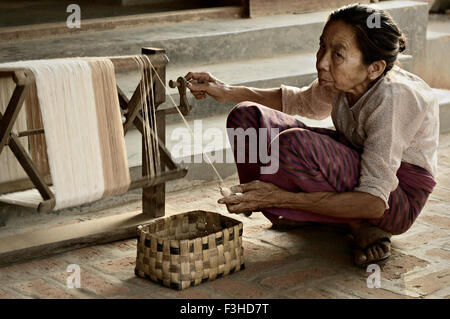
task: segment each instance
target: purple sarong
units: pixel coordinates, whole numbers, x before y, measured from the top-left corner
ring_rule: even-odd
[[[251,127],[258,129],[267,128],[267,145],[258,146],[252,150],[259,153],[258,147],[264,147],[269,149],[269,143],[276,137],[279,143],[279,170],[273,174],[260,174],[260,167],[269,165],[261,163],[260,159],[255,163],[248,161],[250,148],[246,139],[245,146],[245,160],[242,164],[238,162],[236,149],[237,139],[230,136],[230,143],[234,152],[238,174],[241,183],[247,183],[253,180],[259,180],[272,183],[283,189],[293,192],[350,192],[358,185],[360,173],[360,153],[346,140],[345,136],[336,131],[323,128],[308,127],[304,123],[289,115],[252,102],[242,102],[235,106],[230,112],[227,119],[227,128],[241,128],[245,130]],[[371,219],[366,221],[393,234],[400,234],[406,232],[413,224],[426,202],[436,183],[432,175],[423,168],[407,163],[402,162],[397,172],[399,183],[398,188],[391,193],[388,201],[389,207],[381,219]],[[297,221],[307,221],[327,223],[348,223],[357,219],[332,217],[304,211],[280,208],[269,208],[261,211],[267,218],[272,221],[280,216]],[[279,128],[279,136],[271,136],[270,128]]]

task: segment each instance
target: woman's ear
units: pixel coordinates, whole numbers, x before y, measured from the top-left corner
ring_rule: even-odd
[[[369,67],[368,72],[369,73],[368,76],[371,81],[375,80],[376,79],[381,75],[382,75],[386,67],[386,62],[383,60],[376,60],[378,61],[374,61]]]

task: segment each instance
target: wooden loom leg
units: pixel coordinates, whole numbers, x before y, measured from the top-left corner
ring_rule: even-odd
[[[45,201],[46,200],[53,199],[54,196],[44,179],[35,167],[33,162],[24,149],[20,143],[16,135],[12,134],[10,139],[9,144],[10,149],[14,154],[26,173],[27,173],[30,179]]]
[[[143,187],[142,196],[143,214],[152,218],[161,217],[165,215],[165,183],[150,187],[144,188]],[[156,119],[158,135],[159,139],[165,144],[165,131],[166,127],[165,118],[165,112],[156,112]],[[145,138],[143,134],[142,139],[142,148],[143,152],[142,161],[142,169],[143,175],[146,174],[147,155],[144,149]],[[165,165],[160,154],[161,168],[162,173],[165,169]]]
[[[29,85],[16,85],[11,98],[4,115],[0,114],[0,154],[2,151],[4,146],[7,144],[29,177],[32,182],[43,198],[45,200],[49,200],[54,198],[52,193],[41,174],[37,170],[33,162],[26,152],[18,139],[17,135],[11,133],[12,128],[23,105],[28,86]]]
[[[16,85],[10,100],[3,116],[0,111],[0,153],[2,152],[3,148],[7,143],[11,131],[17,117],[22,107],[23,103],[25,99],[27,86],[21,85]]]

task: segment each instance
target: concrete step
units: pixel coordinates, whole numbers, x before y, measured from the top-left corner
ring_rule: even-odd
[[[300,87],[310,84],[317,76],[315,65],[316,60],[315,53],[307,53],[303,54],[292,54],[260,59],[242,60],[234,62],[210,64],[208,65],[193,65],[175,68],[171,67],[167,70],[167,80],[184,76],[190,71],[204,71],[209,72],[226,83],[233,85],[238,85],[262,88],[278,87],[282,84]],[[188,92],[188,99],[193,107],[190,115],[185,118],[190,120],[199,119],[218,114],[226,114],[233,105],[233,103],[220,103],[211,98],[203,100],[197,100]],[[130,98],[138,83],[140,75],[136,72],[132,73],[118,74],[117,79],[119,85]],[[163,108],[174,107],[171,98],[178,104],[179,96],[177,89],[172,89],[168,87],[166,101],[161,107]],[[401,55],[399,59],[402,67],[407,70],[411,70],[412,57],[408,55]],[[172,123],[181,122],[182,120],[178,113],[166,117],[168,123]]]
[[[437,88],[450,89],[450,15],[434,14],[430,14],[430,20],[428,26],[426,38],[426,44],[424,52],[424,58],[419,60],[415,72],[431,86]]]
[[[438,99],[440,107],[439,109],[440,127],[440,131],[441,133],[445,133],[450,131],[450,90],[440,89],[433,89],[433,90],[435,94]]]
[[[318,39],[330,10],[326,11],[235,20],[207,21],[112,30],[45,39],[22,41],[3,41],[0,45],[0,62],[21,60],[78,56],[105,56],[129,54],[138,54],[143,46],[156,46],[165,48],[172,65],[176,67],[188,64],[197,64],[220,63],[242,59],[271,57],[279,55],[314,51],[318,44]],[[382,8],[388,10],[408,36],[412,56],[423,47],[427,20],[427,4],[410,1],[387,1],[376,4]]]
[[[181,9],[174,11],[150,13],[146,11],[148,7],[139,7],[127,8],[128,14],[124,13],[124,7],[120,8],[121,16],[116,16],[118,12],[114,7],[95,4],[83,5],[83,19],[80,28],[68,28],[65,20],[68,18],[60,13],[66,13],[67,4],[61,3],[49,3],[43,7],[39,8],[34,7],[26,8],[33,15],[32,19],[23,16],[17,17],[17,10],[12,9],[12,12],[1,12],[0,19],[0,41],[11,41],[36,39],[53,37],[52,38],[77,34],[114,29],[133,28],[140,26],[145,26],[192,21],[241,18],[243,9],[239,6],[233,6],[198,9],[189,9],[193,3],[184,3],[185,9]]]

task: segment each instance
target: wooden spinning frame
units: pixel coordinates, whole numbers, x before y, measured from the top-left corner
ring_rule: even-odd
[[[93,221],[92,226],[86,225],[77,231],[74,227],[54,230],[55,235],[48,235],[48,230],[43,229],[41,234],[34,232],[33,237],[24,240],[16,247],[0,244],[0,264],[31,258],[72,248],[127,238],[136,237],[136,226],[157,217],[165,216],[165,182],[184,177],[187,173],[187,169],[179,167],[173,160],[165,145],[165,132],[166,128],[165,115],[177,113],[177,108],[157,109],[166,99],[165,85],[165,70],[168,60],[163,49],[153,48],[143,48],[141,53],[147,55],[153,67],[151,72],[157,72],[161,81],[155,80],[152,88],[148,88],[148,92],[141,93],[141,88],[149,87],[143,84],[143,77],[129,100],[117,85],[119,102],[122,115],[126,118],[123,127],[125,135],[133,125],[142,134],[142,176],[131,181],[129,190],[142,188],[142,210],[139,214],[133,213],[110,217],[103,217],[104,221]],[[27,91],[31,85],[35,85],[35,79],[33,73],[28,69],[0,70],[0,77],[11,77],[15,83],[15,87],[4,114],[0,114],[0,153],[8,146],[29,177],[29,179],[0,183],[0,202],[37,209],[40,213],[52,210],[55,206],[55,196],[51,186],[51,174],[41,174],[30,156],[19,141],[20,137],[26,137],[45,133],[43,128],[29,130],[21,132],[13,132],[13,126],[24,103]],[[139,112],[143,103],[142,97],[146,97],[149,108],[154,108],[156,116],[157,137],[151,129],[151,138],[155,139],[159,148],[161,167],[160,171],[154,176],[147,176],[147,154],[144,150],[145,139],[143,118]],[[136,70],[137,66],[133,56],[108,57],[114,65],[116,73]],[[179,109],[185,116],[191,111],[186,96],[186,80],[181,77],[175,82],[171,81],[171,87],[178,87],[180,95],[180,104]],[[16,201],[7,196],[35,188],[42,197],[41,201],[30,203]],[[47,237],[57,238],[50,242]],[[74,234],[67,235],[68,230]],[[16,239],[16,235],[9,242]],[[150,94],[154,94],[153,100]],[[6,243],[6,239],[1,241]]]
[[[156,139],[160,151],[161,171],[155,176],[148,178],[146,165],[148,153],[144,151],[145,136],[143,120],[139,112],[143,103],[141,91],[144,87],[143,83],[144,79],[142,79],[129,100],[117,85],[121,113],[125,116],[124,133],[125,135],[133,125],[142,135],[142,177],[132,180],[128,190],[143,188],[143,212],[154,217],[164,216],[165,189],[163,184],[168,181],[184,177],[187,173],[187,169],[178,167],[173,161],[169,152],[165,146],[165,115],[173,113],[177,109],[156,110],[156,119],[158,136],[154,136],[153,130],[150,134],[152,139]],[[0,76],[11,76],[16,85],[4,115],[0,113],[0,154],[7,145],[9,147],[28,176],[31,183],[44,199],[39,203],[20,203],[0,197],[0,201],[36,208],[39,212],[45,212],[51,210],[55,207],[55,196],[50,188],[49,176],[43,176],[37,169],[33,161],[21,144],[18,138],[44,133],[44,129],[37,129],[14,133],[12,128],[22,107],[29,86],[34,85],[35,78],[30,70],[22,69],[23,70],[0,71]],[[165,79],[165,67],[168,61],[162,49],[143,48],[142,53],[147,54],[153,66],[161,78]],[[159,105],[165,101],[165,88],[156,80],[154,86],[144,93],[149,107],[157,109]],[[110,58],[115,67],[116,71],[124,71],[133,68],[132,58],[126,56]],[[6,188],[10,192],[16,192],[30,187],[30,183],[19,182],[2,183],[0,188],[4,194]],[[186,99],[181,99],[180,109],[189,110]],[[149,98],[152,89],[155,95],[154,100]],[[187,88],[183,84],[179,87],[184,87],[184,93]]]

